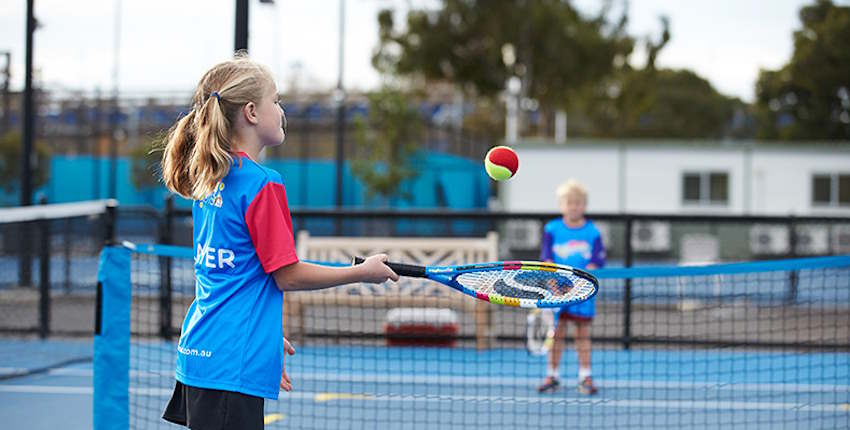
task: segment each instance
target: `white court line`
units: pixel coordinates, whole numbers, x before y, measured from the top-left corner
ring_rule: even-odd
[[[0,392],[14,393],[51,394],[60,394],[93,395],[93,387],[67,386],[56,386],[34,385],[0,385]]]
[[[714,381],[697,382],[679,381],[625,380],[600,378],[595,380],[599,387],[620,389],[697,390],[750,391],[794,393],[823,393],[850,392],[850,385],[834,384],[755,383],[733,383]],[[417,375],[397,374],[350,374],[296,373],[292,375],[296,380],[309,381],[367,383],[434,385],[447,385],[510,386],[520,387],[539,384],[539,378],[509,378],[505,377]],[[64,368],[50,370],[45,374],[55,376],[93,377],[93,370],[87,369]],[[174,378],[174,371],[143,371],[135,370],[130,372],[131,378],[160,378],[165,377]],[[0,368],[0,374],[26,370],[15,368]]]
[[[493,404],[582,405],[598,407],[706,410],[766,411],[773,410],[822,413],[850,412],[846,404],[813,404],[782,402],[749,402],[715,401],[661,400],[618,400],[602,398],[559,398],[544,396],[507,397],[491,396],[457,395],[371,395],[367,393],[359,393],[362,397],[342,399],[337,401],[388,402],[464,402]],[[93,395],[93,389],[88,387],[51,386],[37,385],[0,385],[0,392],[16,393]],[[143,396],[167,398],[172,393],[171,389],[130,389],[131,394]],[[295,392],[282,395],[281,402],[288,399],[315,400],[319,396],[328,393],[308,392]]]
[[[349,374],[297,373],[293,375],[296,379],[341,382],[376,383],[384,383],[430,385],[443,385],[447,384],[464,385],[519,386],[536,386],[540,378],[517,378],[474,376],[451,376],[405,375]],[[850,385],[826,384],[751,383],[703,382],[670,381],[630,380],[594,379],[598,386],[606,388],[680,389],[701,390],[705,389],[728,390],[755,391],[797,392],[850,392]]]

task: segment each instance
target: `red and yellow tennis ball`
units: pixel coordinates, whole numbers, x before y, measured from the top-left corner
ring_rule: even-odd
[[[514,150],[506,146],[496,146],[489,150],[485,157],[485,169],[490,177],[497,181],[501,181],[509,179],[517,172],[519,163],[517,155]]]

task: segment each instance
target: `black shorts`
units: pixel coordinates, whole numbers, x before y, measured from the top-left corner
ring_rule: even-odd
[[[236,392],[199,388],[185,385],[177,381],[173,394],[163,414],[163,419],[170,422],[188,427],[193,430],[227,430],[231,429],[262,430],[264,425],[264,402],[263,398]]]

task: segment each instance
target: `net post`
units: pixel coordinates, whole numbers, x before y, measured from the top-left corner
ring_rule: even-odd
[[[159,309],[160,337],[165,340],[171,340],[172,315],[171,302],[172,290],[171,257],[159,257],[160,273],[160,296]],[[163,244],[170,244],[173,230],[173,224],[172,224],[174,205],[174,197],[170,195],[165,198],[164,214],[160,227],[160,236],[159,241]]]
[[[631,301],[632,297],[631,290],[631,278],[625,279],[623,304],[624,308],[623,337],[623,348],[626,350],[630,349],[631,339]],[[633,222],[632,218],[627,216],[625,219],[625,233],[624,256],[624,267],[632,267],[632,246],[631,242]]]
[[[40,242],[39,257],[40,274],[39,285],[39,338],[46,339],[50,332],[50,246],[50,219],[40,219],[38,225]],[[47,204],[47,200],[45,196],[40,196],[39,204],[43,205]]]
[[[98,283],[97,290],[95,323],[93,369],[93,429],[98,430],[126,429],[130,427],[129,408],[130,340],[131,288],[131,252],[126,248],[119,246],[105,246],[101,252],[97,278]]]

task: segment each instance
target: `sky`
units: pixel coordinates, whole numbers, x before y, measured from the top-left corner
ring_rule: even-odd
[[[41,25],[35,36],[35,66],[39,81],[53,90],[111,91],[116,83],[123,94],[169,93],[188,94],[206,69],[232,54],[235,0],[35,0],[35,14]],[[689,68],[708,80],[722,93],[752,102],[759,69],[776,69],[788,61],[793,51],[792,32],[799,27],[798,10],[815,0],[629,0],[629,33],[637,37],[658,36],[660,14],[670,17],[672,39],[656,60],[659,67]],[[285,92],[295,83],[300,89],[325,90],[336,86],[339,70],[339,0],[277,0],[272,6],[251,0],[249,47],[252,58],[268,65],[276,73],[280,89]],[[377,12],[382,9],[436,4],[434,0],[345,0],[344,85],[347,89],[367,89],[379,86],[381,78],[369,61],[377,42]],[[12,51],[12,89],[23,87],[26,0],[0,0],[0,51]],[[602,5],[600,0],[574,0],[579,9],[591,15]],[[850,0],[836,2],[847,5]]]

